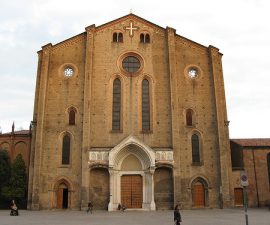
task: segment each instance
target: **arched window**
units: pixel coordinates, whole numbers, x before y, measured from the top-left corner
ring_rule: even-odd
[[[124,34],[120,33],[118,35],[118,42],[123,42],[123,35]]]
[[[117,33],[113,33],[113,42],[117,42]]]
[[[200,145],[199,136],[197,134],[193,134],[191,139],[192,145],[192,162],[195,163],[199,163],[200,161]]]
[[[144,43],[144,34],[140,34],[140,42],[143,43]]]
[[[120,127],[121,123],[121,103],[121,82],[118,78],[114,80],[113,85],[113,107],[112,124],[112,130],[120,130],[121,126]]]
[[[70,162],[70,137],[67,133],[63,138],[62,147],[62,164],[65,165],[69,164]]]
[[[193,117],[192,119],[193,115],[192,110],[188,109],[186,112],[186,125],[188,126],[192,126],[193,124]]]
[[[149,87],[149,81],[146,79],[145,78],[142,82],[142,130],[145,131],[149,131],[150,129],[150,104]]]
[[[123,42],[123,34],[121,32],[119,33],[114,32],[113,35],[113,42]]]
[[[69,125],[75,125],[75,115],[76,113],[74,109],[70,109],[69,112]]]
[[[150,35],[149,34],[145,34],[141,33],[140,36],[140,42],[143,43],[150,43]]]
[[[145,36],[145,43],[150,43],[150,36],[151,35],[147,34]]]
[[[270,183],[270,153],[268,153],[267,156],[267,161],[268,169],[268,173],[269,185]]]

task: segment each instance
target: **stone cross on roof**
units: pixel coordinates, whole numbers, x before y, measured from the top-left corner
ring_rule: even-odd
[[[129,30],[129,36],[132,37],[133,37],[134,33],[133,31],[138,30],[139,30],[139,27],[135,26],[134,27],[134,22],[132,21],[130,21],[130,25],[126,27],[124,27],[125,30]]]

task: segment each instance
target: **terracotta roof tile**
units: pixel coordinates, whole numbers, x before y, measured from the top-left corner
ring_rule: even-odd
[[[247,147],[270,147],[270,138],[253,138],[249,139],[229,139],[239,145]]]
[[[15,135],[24,134],[29,134],[29,130],[21,130],[17,131],[14,131]],[[13,133],[9,132],[8,133],[4,133],[1,135],[9,135]]]

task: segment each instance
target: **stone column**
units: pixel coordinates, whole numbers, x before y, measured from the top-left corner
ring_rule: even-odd
[[[110,178],[110,188],[109,186],[110,192],[110,198],[108,207],[108,211],[114,211],[115,208],[117,203],[115,203],[117,199],[116,192],[117,192],[117,188],[115,184],[116,184],[116,174],[114,170],[115,169],[110,168],[109,170]]]
[[[156,207],[154,197],[154,173],[155,169],[153,168],[150,169],[151,179],[151,197],[150,210],[152,211],[156,210]]]

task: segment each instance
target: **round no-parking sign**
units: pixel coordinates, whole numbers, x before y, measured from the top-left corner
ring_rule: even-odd
[[[241,171],[240,174],[241,185],[244,186],[248,186],[248,179],[246,171]]]

